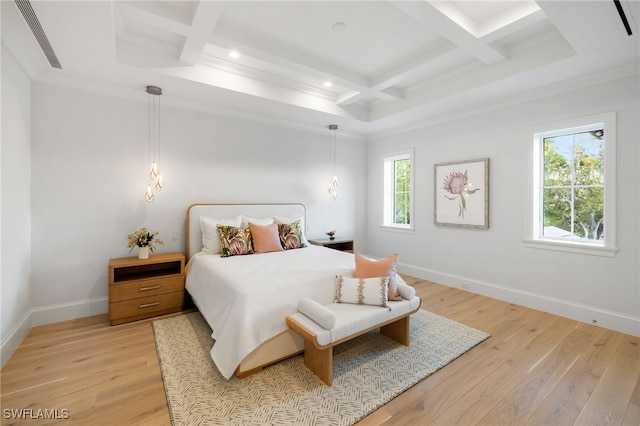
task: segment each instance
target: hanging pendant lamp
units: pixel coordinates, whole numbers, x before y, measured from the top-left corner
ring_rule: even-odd
[[[160,173],[158,164],[160,160],[160,95],[162,95],[162,89],[156,86],[146,86],[146,92],[148,93],[149,115],[149,160],[151,164],[149,175],[151,182],[147,186],[145,194],[145,201],[150,204],[154,199],[152,188],[152,183],[154,188],[159,191],[164,187],[164,181],[161,173]]]
[[[334,176],[330,181],[327,186],[328,193],[329,193],[331,198],[334,203],[337,199],[337,193],[338,179],[336,173],[336,130],[338,129],[338,125],[332,124],[327,127],[332,131],[332,144],[331,148],[332,154],[332,159]]]

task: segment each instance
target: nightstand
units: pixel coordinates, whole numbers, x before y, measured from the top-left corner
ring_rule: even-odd
[[[133,257],[110,259],[109,264],[109,319],[113,325],[180,311],[184,302],[185,280],[185,273],[184,269],[185,257],[180,253],[164,253],[151,255],[148,259],[140,259]]]
[[[337,237],[331,241],[328,237],[325,238],[309,239],[309,243],[315,245],[322,246],[333,249],[353,253],[354,249],[354,243],[353,239],[350,239]]]

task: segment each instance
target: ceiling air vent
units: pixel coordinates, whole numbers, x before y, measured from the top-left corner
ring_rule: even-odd
[[[27,0],[15,0],[16,3],[24,18],[40,46],[44,54],[52,67],[62,69],[59,61],[34,11],[29,1]]]
[[[619,0],[614,0],[614,3],[619,14],[625,29],[629,37],[632,35],[632,32],[630,24]]]

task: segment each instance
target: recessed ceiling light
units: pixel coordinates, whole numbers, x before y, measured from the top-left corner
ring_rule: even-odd
[[[334,31],[341,31],[345,30],[347,25],[343,22],[339,21],[333,24],[332,27]]]
[[[323,85],[325,86],[323,87],[327,87],[327,88],[332,86],[332,82],[330,81],[325,81]]]
[[[240,57],[239,52],[235,50],[231,50],[229,53],[229,55],[230,57],[236,59]]]

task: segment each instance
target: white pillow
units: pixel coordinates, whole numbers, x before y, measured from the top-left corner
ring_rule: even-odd
[[[345,303],[362,304],[386,307],[388,308],[388,289],[389,277],[363,278],[351,278],[340,275],[337,278],[337,282],[335,303]]]
[[[336,322],[336,317],[335,313],[323,305],[309,298],[301,298],[298,303],[298,310],[326,329],[332,329]]]
[[[415,288],[408,285],[400,284],[398,284],[397,291],[398,289],[398,294],[403,298],[408,300],[412,300],[416,295],[416,291]]]
[[[306,246],[310,245],[306,237],[306,227],[304,219],[304,215],[297,215],[288,217],[282,216],[274,216],[273,219],[275,223],[284,224],[291,224],[297,221],[300,221],[300,227],[302,235],[301,236],[301,242]]]
[[[261,226],[266,226],[271,224],[275,222],[274,221],[273,218],[269,217],[265,218],[254,218],[243,216],[241,216],[241,227],[245,228],[249,226],[247,225],[250,223]]]
[[[202,242],[203,246],[202,251],[208,254],[219,254],[222,250],[220,243],[220,239],[217,228],[217,225],[240,227],[241,221],[240,215],[233,219],[217,219],[204,216],[200,216],[200,221],[202,233]]]

